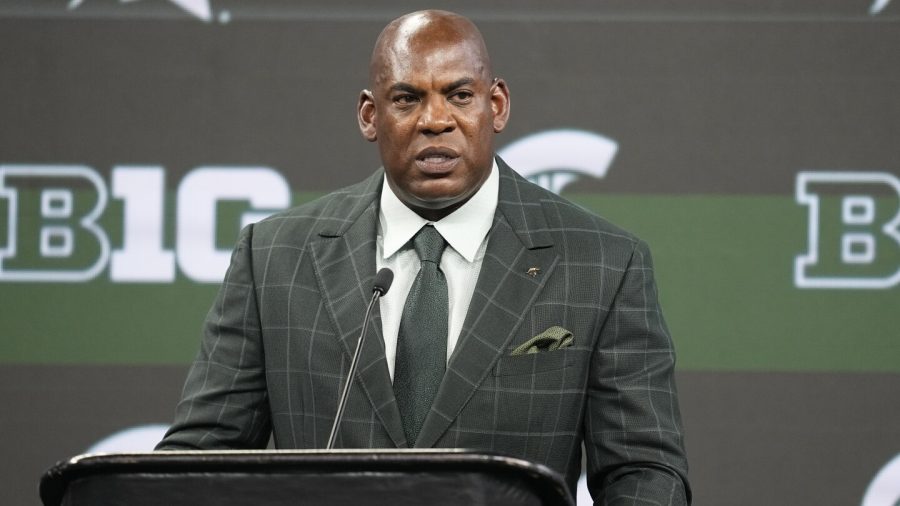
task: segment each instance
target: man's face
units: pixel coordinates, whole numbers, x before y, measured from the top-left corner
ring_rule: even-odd
[[[505,82],[490,78],[478,50],[468,41],[448,43],[419,39],[419,43],[404,41],[385,50],[376,72],[372,91],[361,93],[359,108],[360,128],[369,141],[377,141],[389,184],[397,196],[410,208],[429,219],[439,219],[458,207],[474,194],[489,175],[492,165],[494,133],[502,130],[508,117],[509,100]]]

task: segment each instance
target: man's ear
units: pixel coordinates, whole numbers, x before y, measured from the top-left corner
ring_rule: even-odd
[[[510,112],[510,97],[508,88],[504,80],[500,78],[495,78],[491,88],[491,103],[493,115],[493,129],[495,133],[500,133],[505,127],[508,121]]]
[[[374,99],[372,92],[364,89],[360,93],[358,105],[358,121],[360,130],[363,136],[367,141],[372,142],[377,140],[376,130],[374,122],[376,113]]]

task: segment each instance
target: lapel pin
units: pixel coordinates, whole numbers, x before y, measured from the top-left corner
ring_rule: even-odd
[[[530,276],[535,278],[540,271],[540,267],[530,267],[527,271],[526,273]]]

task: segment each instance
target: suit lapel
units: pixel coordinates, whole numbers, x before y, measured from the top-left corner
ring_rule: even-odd
[[[432,447],[450,425],[483,381],[518,329],[558,262],[540,202],[540,196],[532,185],[522,179],[498,159],[501,177],[499,201],[483,263],[460,337],[431,410],[423,425],[416,447]]]
[[[318,232],[322,239],[311,245],[314,271],[329,315],[336,330],[349,364],[362,326],[362,319],[372,294],[371,288],[376,270],[376,235],[378,215],[378,198],[383,174],[379,172],[347,193],[346,198],[337,201],[326,225]],[[387,367],[379,312],[376,307],[370,320],[358,367],[358,378],[350,395],[362,390],[395,445],[404,446],[405,438]]]

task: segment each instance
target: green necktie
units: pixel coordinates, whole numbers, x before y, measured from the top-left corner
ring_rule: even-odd
[[[446,243],[438,231],[432,226],[423,226],[413,239],[413,244],[421,262],[421,266],[408,295],[401,318],[398,337],[393,386],[409,447],[413,447],[426,416],[430,409],[446,369],[446,352],[448,332],[448,291],[446,279],[439,266]]]

